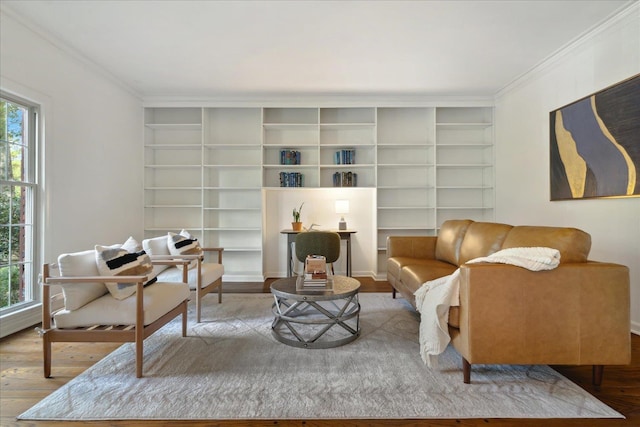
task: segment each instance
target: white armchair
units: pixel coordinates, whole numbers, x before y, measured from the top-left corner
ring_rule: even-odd
[[[52,342],[135,342],[136,361],[136,377],[143,377],[143,340],[179,315],[182,314],[182,336],[186,337],[187,317],[187,305],[190,294],[187,284],[177,282],[148,281],[148,275],[127,273],[138,269],[123,269],[110,275],[101,275],[96,262],[97,249],[70,254],[63,254],[58,259],[58,264],[43,264],[41,280],[43,296],[42,325],[38,330],[43,339],[44,376],[48,379],[51,375]],[[52,296],[51,285],[61,285],[65,304],[61,309],[52,312],[52,303],[60,299],[60,294]],[[60,270],[61,275],[52,275],[52,270]],[[130,258],[135,258],[129,253],[126,263],[133,262]],[[124,289],[128,290],[126,294],[118,293]]]
[[[142,245],[145,251],[150,255],[153,265],[153,273],[159,281],[168,282],[180,282],[188,284],[190,290],[195,292],[196,302],[196,322],[201,323],[202,300],[205,295],[217,289],[218,295],[218,303],[222,303],[222,279],[224,272],[222,261],[223,248],[203,248],[197,247],[196,253],[186,254],[171,253],[170,238],[171,233],[166,235],[143,240]],[[209,252],[217,253],[216,262],[204,262],[204,254]],[[184,237],[191,238],[191,236],[183,230]]]

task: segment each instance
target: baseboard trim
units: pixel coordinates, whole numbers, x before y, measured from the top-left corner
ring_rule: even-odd
[[[37,304],[15,312],[10,313],[0,317],[0,338],[2,338],[25,329],[31,326],[34,326],[40,323],[42,319],[42,311],[41,304]]]
[[[632,321],[631,324],[631,332],[636,335],[639,335],[640,337],[640,322],[636,322]]]

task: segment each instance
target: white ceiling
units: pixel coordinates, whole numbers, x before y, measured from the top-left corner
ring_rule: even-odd
[[[440,96],[445,95],[485,96],[493,94],[558,50],[635,0],[577,1],[217,1],[120,1],[112,0],[90,1],[24,1],[2,0],[3,7],[60,45],[80,53],[142,96],[196,96],[200,97],[322,95]]]

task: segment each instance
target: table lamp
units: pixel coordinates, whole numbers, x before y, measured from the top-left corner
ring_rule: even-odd
[[[350,213],[349,212],[349,201],[347,200],[336,200],[335,203],[335,212],[342,215],[338,225],[338,229],[341,230],[346,230],[347,228],[347,224],[344,218],[344,214]]]

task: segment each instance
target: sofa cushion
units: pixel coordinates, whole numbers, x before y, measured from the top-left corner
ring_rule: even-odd
[[[428,281],[451,274],[457,269],[457,266],[444,262],[436,260],[424,260],[419,264],[413,264],[403,267],[400,274],[400,279],[404,284],[412,293],[419,289],[421,285]]]
[[[58,263],[61,276],[67,276],[71,277],[80,276],[100,276],[96,262],[95,249],[80,252],[63,254],[58,257]],[[66,310],[75,310],[96,299],[108,292],[104,283],[88,283],[70,283],[61,285],[63,293],[65,306]]]
[[[487,256],[500,250],[507,235],[513,226],[505,224],[482,222],[472,222],[469,226],[466,232],[460,248],[460,252],[459,261],[460,265],[472,259]]]
[[[202,278],[201,287],[205,287],[217,280],[224,274],[224,269],[223,265],[215,263],[201,263],[201,272]],[[167,282],[181,282],[183,279],[183,270],[176,268],[169,268],[161,273],[157,278],[158,281]],[[197,269],[189,269],[187,278],[190,289],[195,290],[197,282]]]
[[[107,294],[90,302],[79,309],[73,311],[63,310],[55,314],[54,319],[57,328],[70,328],[97,325],[135,325],[136,319],[136,304],[137,298],[128,298],[121,300],[115,299],[111,294]],[[190,294],[187,284],[173,282],[173,283],[158,282],[144,288],[143,308],[144,312],[144,324],[147,325],[153,322],[188,298]]]
[[[400,279],[401,272],[402,268],[408,265],[413,265],[428,264],[433,262],[437,260],[431,259],[426,259],[410,257],[394,257],[387,259],[387,274],[393,275],[392,276],[397,279]]]
[[[588,257],[591,245],[591,236],[587,233],[579,229],[567,227],[525,226],[515,226],[508,233],[502,246],[502,249],[517,247],[548,247],[556,249],[560,251],[560,263],[586,262]]]
[[[460,248],[466,232],[469,226],[473,221],[469,220],[448,220],[443,223],[439,232],[436,244],[435,255],[436,259],[458,266],[460,264],[459,261]]]

